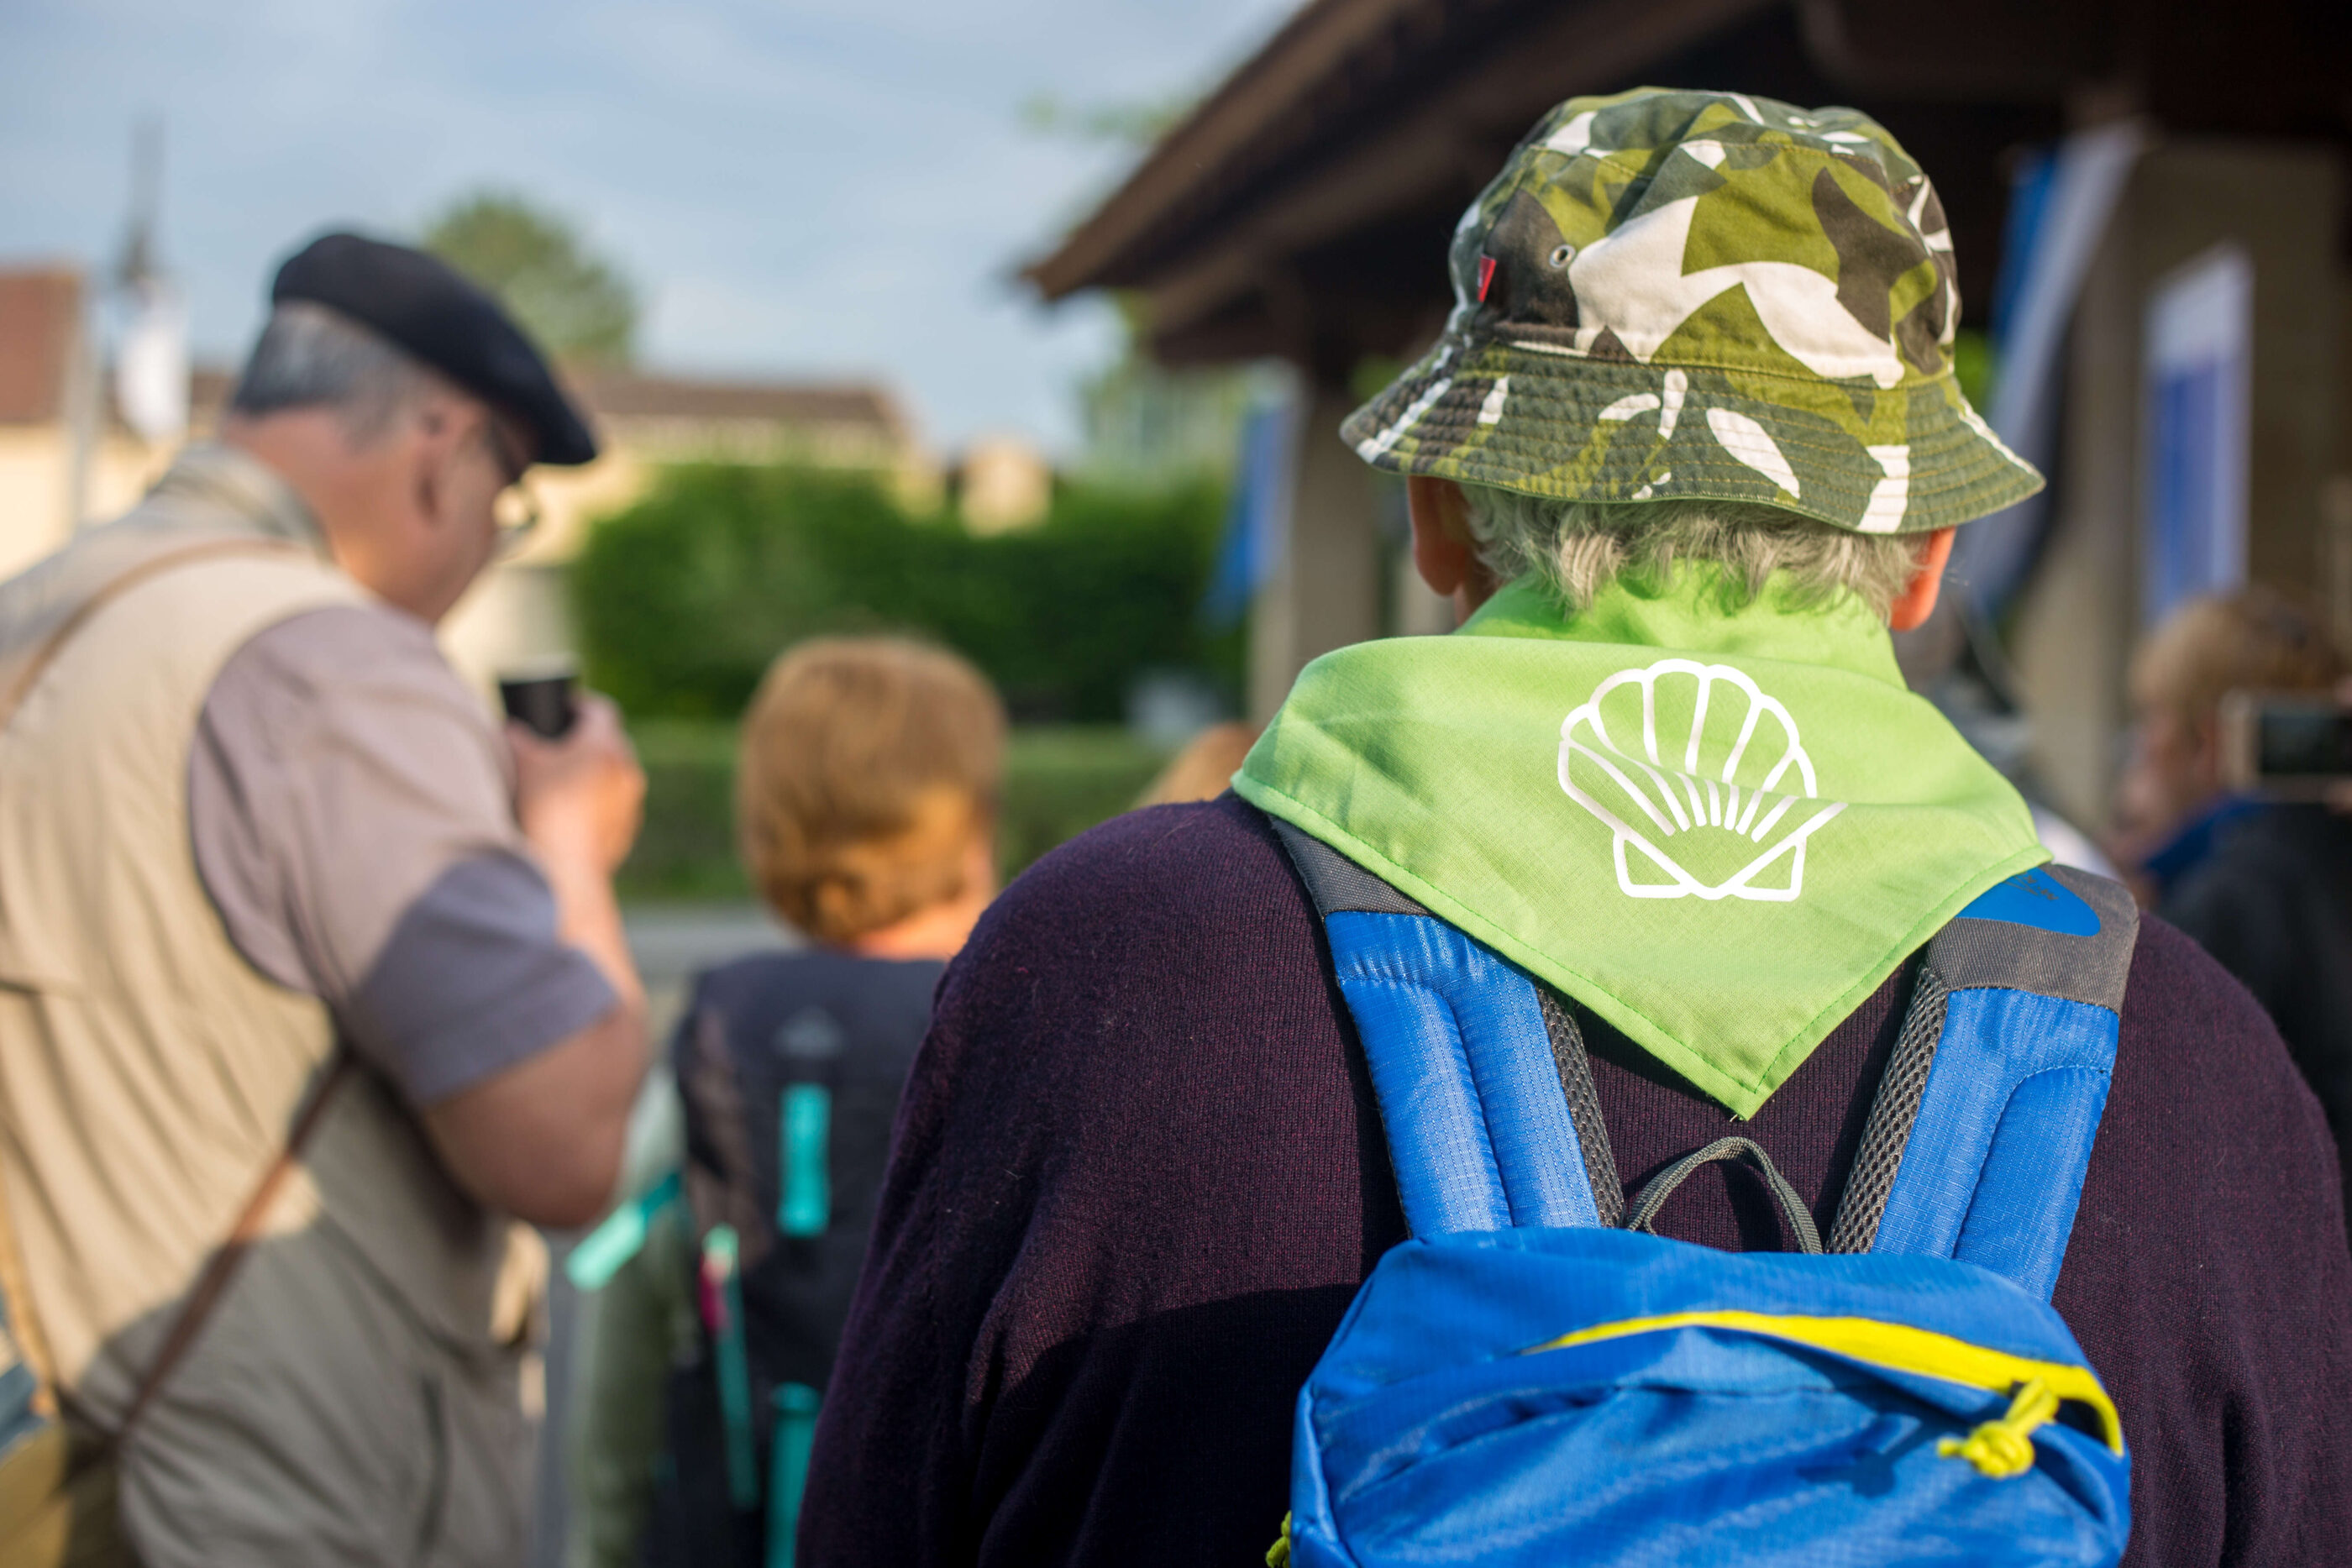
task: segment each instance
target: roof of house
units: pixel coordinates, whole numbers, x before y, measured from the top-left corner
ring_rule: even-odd
[[[68,371],[80,326],[81,280],[78,271],[66,266],[0,271],[0,424],[46,423],[63,416]]]
[[[765,424],[800,429],[845,427],[894,444],[907,438],[907,422],[894,397],[883,387],[861,383],[775,383],[705,380],[609,370],[572,375],[568,383],[595,423],[651,420],[693,423]],[[191,371],[191,404],[196,424],[215,423],[225,411],[235,384],[235,371],[200,365]]]
[[[761,382],[706,380],[607,370],[575,374],[570,383],[595,420],[604,422],[652,419],[722,423],[752,423],[791,426],[862,426],[878,438],[895,443],[908,439],[907,421],[893,396],[880,385],[855,382]]]
[[[593,419],[603,422],[652,421],[826,431],[898,446],[912,440],[909,423],[894,396],[881,385],[855,382],[769,382],[700,379],[612,370],[574,373],[569,382]],[[68,371],[82,321],[84,280],[79,267],[62,265],[0,269],[0,424],[47,423],[64,417]],[[234,389],[236,373],[216,366],[197,366],[191,371],[190,400],[193,423],[200,429],[218,423]],[[101,415],[114,421],[110,387],[101,387]]]
[[[1844,102],[1881,119],[1935,176],[1958,243],[1963,299],[1987,304],[2008,191],[2003,150],[2057,135],[2094,87],[2179,131],[2319,136],[2352,142],[2352,103],[2339,85],[2352,64],[2352,26],[2339,0],[2246,0],[2229,7],[2132,7],[2107,0],[1311,0],[1149,152],[1128,178],[1024,274],[1046,299],[1106,287],[1144,293],[1153,350],[1171,363],[1276,354],[1343,372],[1362,353],[1406,351],[1433,329],[1444,308],[1443,251],[1455,217],[1542,111],[1563,98],[1644,85],[1733,88],[1806,104]]]

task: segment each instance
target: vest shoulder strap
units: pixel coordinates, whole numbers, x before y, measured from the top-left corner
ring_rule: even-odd
[[[308,559],[307,553],[283,540],[240,537],[210,538],[146,557],[108,580],[58,620],[38,643],[14,662],[5,688],[0,688],[0,729],[5,729],[25,698],[62,650],[102,610],[130,590],[173,570],[200,562],[240,556],[288,560]]]
[[[1949,1257],[1987,1268],[2046,1299],[2055,1286],[2106,1098],[2119,1033],[2119,1013],[2137,933],[2137,909],[2119,884],[2069,868],[2050,866],[2012,876],[1971,903],[1927,946],[1905,1026],[1873,1105],[1828,1249]]]

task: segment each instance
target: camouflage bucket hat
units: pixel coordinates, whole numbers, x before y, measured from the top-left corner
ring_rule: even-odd
[[[1542,120],[1458,224],[1449,260],[1457,303],[1437,348],[1345,423],[1341,434],[1373,465],[1565,499],[1615,503],[1694,497],[1764,503],[1863,532],[1925,531],[1985,516],[2034,493],[2043,482],[1971,409],[1951,373],[1958,304],[1948,222],[1927,177],[1881,126],[1850,109],[1810,111],[1748,95],[1647,89],[1563,102]]]

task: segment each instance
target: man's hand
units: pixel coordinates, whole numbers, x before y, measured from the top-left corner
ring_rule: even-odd
[[[646,1052],[644,992],[627,947],[609,878],[631,848],[641,819],[645,780],[614,706],[591,694],[583,697],[578,723],[561,741],[546,742],[517,724],[508,727],[515,761],[517,817],[542,864],[556,900],[560,933],[595,961],[620,999],[603,1019],[539,1054],[425,1110],[425,1123],[446,1164],[465,1187],[483,1203],[539,1225],[565,1228],[587,1223],[605,1208],[619,1174],[627,1120],[642,1079]]]
[[[646,780],[613,703],[597,694],[582,694],[574,727],[560,740],[545,740],[520,723],[509,722],[507,734],[515,764],[517,817],[527,837],[549,859],[575,860],[607,879],[626,857],[641,823]]]

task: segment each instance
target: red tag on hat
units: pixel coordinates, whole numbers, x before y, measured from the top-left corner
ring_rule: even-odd
[[[1481,304],[1486,300],[1496,266],[1495,257],[1481,255],[1478,265],[1476,300]]]

